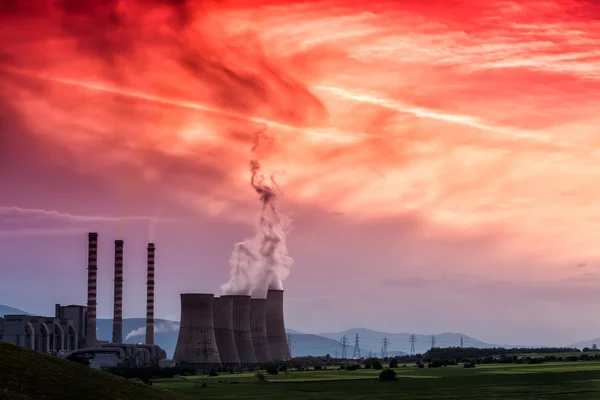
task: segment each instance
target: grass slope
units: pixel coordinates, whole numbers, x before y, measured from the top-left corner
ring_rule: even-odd
[[[238,399],[242,400],[277,399],[317,399],[321,400],[346,399],[463,399],[476,400],[535,399],[559,400],[568,399],[585,400],[600,399],[600,363],[591,362],[553,363],[538,365],[501,365],[479,366],[474,369],[465,369],[461,366],[433,369],[397,368],[398,382],[378,382],[379,370],[339,371],[335,370],[281,373],[275,376],[267,376],[268,382],[260,382],[251,374],[225,374],[212,378],[191,377],[155,382],[153,386],[160,387],[198,399]],[[208,387],[200,387],[203,380]]]
[[[123,379],[91,368],[0,341],[0,399],[21,400],[38,399],[83,400],[119,400],[142,399],[146,400],[162,399],[166,400],[175,399],[181,399],[181,396],[162,390],[151,388],[141,384]]]

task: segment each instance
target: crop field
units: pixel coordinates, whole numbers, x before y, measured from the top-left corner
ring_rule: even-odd
[[[319,371],[293,371],[276,375],[266,375],[266,381],[258,381],[255,373],[233,374],[223,374],[217,377],[207,377],[197,376],[155,381],[153,387],[171,391],[194,398],[211,399],[353,399],[487,399],[600,399],[600,362],[565,362],[529,365],[521,364],[507,364],[479,365],[475,368],[466,369],[461,366],[437,368],[421,368],[409,367],[396,369],[398,380],[394,382],[378,382],[379,371],[368,369],[349,371],[331,369]]]

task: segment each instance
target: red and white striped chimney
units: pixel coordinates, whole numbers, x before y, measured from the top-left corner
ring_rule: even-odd
[[[122,330],[122,312],[123,290],[123,256],[124,240],[115,240],[114,278],[114,307],[113,322],[112,343],[123,343]]]
[[[97,267],[98,233],[88,233],[88,282],[87,305],[87,326],[86,347],[93,347],[97,345],[96,330],[96,316],[97,294]]]
[[[155,264],[155,247],[154,243],[149,243],[147,250],[147,307],[146,324],[146,337],[145,344],[154,344],[154,288],[155,280],[154,282]]]

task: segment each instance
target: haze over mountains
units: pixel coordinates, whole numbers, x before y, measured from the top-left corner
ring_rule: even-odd
[[[361,356],[380,355],[384,338],[389,339],[388,350],[388,355],[392,356],[408,354],[411,350],[409,339],[411,333],[391,333],[371,330],[366,328],[354,328],[339,332],[330,332],[311,334],[292,329],[286,329],[291,336],[293,345],[292,356],[323,356],[327,354],[341,356],[340,340],[345,336],[348,340],[347,356],[352,358],[356,337],[358,333]],[[526,346],[518,344],[512,345],[487,343],[460,333],[435,333],[436,347],[447,347],[460,346],[462,337],[464,347],[486,348],[497,347],[543,347],[543,345]],[[175,348],[179,330],[179,322],[165,319],[155,319],[155,342],[163,348],[171,358]],[[124,318],[123,323],[123,334],[126,343],[141,343],[145,337],[145,318]],[[97,335],[100,340],[110,340],[112,336],[112,319],[97,319]],[[416,338],[415,349],[416,353],[423,353],[431,347],[431,335],[419,334],[414,334]],[[0,318],[7,314],[31,314],[16,308],[0,305]],[[564,346],[581,348],[590,347],[594,344],[600,344],[600,337],[592,340],[582,341]]]

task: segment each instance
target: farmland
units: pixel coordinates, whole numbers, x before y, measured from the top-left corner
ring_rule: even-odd
[[[350,371],[331,369],[319,371],[294,371],[266,376],[266,381],[259,381],[255,373],[233,374],[223,374],[217,377],[194,376],[155,381],[154,387],[168,390],[194,398],[213,399],[363,399],[376,397],[380,399],[435,399],[439,398],[456,399],[595,399],[600,398],[600,362],[565,362],[558,363],[535,364],[479,365],[475,368],[468,369],[458,366],[439,368],[416,368],[410,366],[396,369],[398,380],[394,382],[379,382],[377,378],[380,371],[369,369]]]

